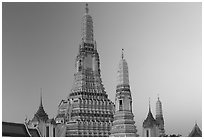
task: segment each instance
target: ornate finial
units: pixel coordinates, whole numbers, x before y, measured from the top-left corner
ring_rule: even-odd
[[[151,111],[151,109],[150,106],[151,108],[150,103],[150,96],[149,98],[149,111]]]
[[[88,7],[88,3],[86,3],[86,9],[85,7],[86,11],[86,13],[87,15],[89,11]]]
[[[124,57],[124,49],[122,47],[122,60]]]
[[[159,101],[159,92],[157,95]]]
[[[42,106],[42,88],[40,88],[40,106]]]

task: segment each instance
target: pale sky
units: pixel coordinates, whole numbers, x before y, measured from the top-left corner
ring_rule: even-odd
[[[93,18],[94,26],[94,37],[97,42],[97,47],[100,57],[100,63],[102,80],[106,91],[110,99],[114,102],[117,76],[117,69],[121,55],[121,49],[124,48],[124,56],[127,61],[129,69],[129,78],[133,101],[133,113],[139,135],[142,136],[142,124],[148,113],[148,98],[151,97],[151,109],[154,117],[156,113],[155,109],[158,93],[162,102],[165,125],[166,134],[179,134],[186,136],[190,133],[196,121],[202,130],[202,58],[202,12],[201,3],[89,3],[89,12]],[[50,118],[55,117],[57,113],[57,107],[61,100],[66,98],[70,92],[74,80],[75,60],[78,50],[81,34],[81,21],[85,11],[85,3],[3,3],[2,6],[2,121],[23,122],[26,115],[31,120],[39,107],[40,95],[40,87],[43,91],[43,102],[44,108]]]

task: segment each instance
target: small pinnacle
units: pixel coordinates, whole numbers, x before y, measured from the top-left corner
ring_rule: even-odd
[[[122,47],[122,60],[124,57],[124,49]]]
[[[151,108],[150,103],[150,96],[149,99],[149,111],[151,111],[150,106]]]
[[[86,13],[87,15],[89,10],[88,7],[88,3],[86,3],[86,9],[85,7],[86,11]]]
[[[42,88],[40,88],[40,106],[42,106]]]

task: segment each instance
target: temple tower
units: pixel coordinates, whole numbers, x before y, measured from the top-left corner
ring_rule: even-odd
[[[159,131],[159,136],[164,136],[165,135],[164,124],[164,120],[162,110],[162,104],[159,98],[159,97],[158,95],[158,99],[156,103],[156,121],[158,125]]]
[[[66,117],[64,121],[67,125],[66,130],[66,136],[77,137],[108,137],[110,133],[110,129],[113,119],[114,106],[113,102],[109,100],[102,83],[100,71],[100,64],[99,55],[97,51],[96,42],[94,39],[93,28],[93,22],[92,18],[89,13],[88,3],[86,4],[85,13],[82,19],[82,26],[81,41],[79,46],[79,50],[76,58],[75,65],[74,83],[70,93],[67,99],[60,104],[59,108],[66,112],[60,117]],[[67,106],[67,109],[63,110],[61,106]]]
[[[119,63],[119,68],[117,74],[118,72],[117,79],[118,81],[116,89],[115,104],[115,111],[113,124],[111,130],[111,135],[109,136],[116,137],[133,137],[137,136],[136,132],[137,132],[135,124],[133,112],[132,114],[132,100],[130,88],[129,83],[128,66],[126,60],[124,59],[123,48],[122,50],[122,54],[121,59]]]

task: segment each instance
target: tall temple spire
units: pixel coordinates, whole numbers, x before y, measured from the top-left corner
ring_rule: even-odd
[[[111,129],[111,137],[133,137],[137,136],[137,132],[134,119],[133,120],[134,116],[132,112],[132,100],[130,88],[129,83],[128,70],[128,66],[126,60],[124,59],[123,52],[123,48],[122,51],[122,58],[119,63],[119,66],[117,78],[118,78],[118,83],[116,88],[115,107],[115,111],[113,125]]]
[[[86,4],[85,13],[82,19],[82,32],[81,41],[79,45],[79,51],[76,57],[75,66],[74,82],[71,91],[67,97],[66,104],[63,102],[67,107],[66,111],[65,109],[61,110],[66,114],[63,114],[64,120],[67,124],[66,131],[66,136],[73,136],[78,137],[91,136],[98,137],[100,136],[105,137],[109,136],[110,132],[110,128],[112,124],[113,118],[114,106],[113,102],[109,99],[102,82],[100,71],[100,61],[96,46],[96,42],[93,36],[93,21],[89,11],[88,4]]]

